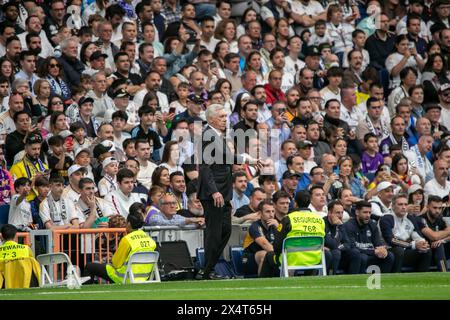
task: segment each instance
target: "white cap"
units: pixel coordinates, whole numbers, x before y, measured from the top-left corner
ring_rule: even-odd
[[[110,152],[115,152],[116,150],[115,145],[114,147],[114,142],[113,142],[109,140],[105,140],[101,142],[102,145],[111,149],[107,150]]]
[[[80,170],[82,170],[86,172],[87,172],[87,169],[85,167],[75,164],[70,167],[69,166],[68,173],[69,177],[74,173]]]
[[[64,139],[68,137],[73,135],[73,133],[69,130],[64,130],[62,131],[58,134],[58,135],[64,138]]]
[[[83,151],[87,152],[90,156],[91,154],[88,148],[78,148],[75,152],[74,157],[76,158],[80,152],[81,153]]]
[[[422,187],[418,184],[414,184],[410,186],[408,190],[408,197],[411,193],[412,194],[420,190],[423,192],[424,191]]]
[[[377,192],[380,192],[386,189],[394,186],[391,182],[385,181],[382,182],[377,185]]]
[[[113,157],[109,157],[105,159],[104,159],[102,163],[102,165],[103,169],[107,167],[109,164],[116,163],[118,164],[118,161]]]

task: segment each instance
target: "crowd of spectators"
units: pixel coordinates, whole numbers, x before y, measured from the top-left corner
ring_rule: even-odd
[[[232,222],[252,224],[244,243],[245,257],[255,260],[248,273],[259,272],[266,252],[272,251],[277,227],[289,212],[308,209],[325,219],[328,272],[360,273],[371,263],[379,263],[383,272],[400,272],[406,266],[422,272],[435,265],[439,271],[447,271],[450,203],[450,0],[261,0],[257,1],[229,0],[51,0],[2,0],[0,30],[0,206],[9,206],[9,222],[21,230],[109,227],[112,216],[127,217],[131,204],[141,202],[145,207],[144,224],[151,226],[205,226],[205,212],[197,196],[199,169],[198,147],[210,104],[222,104],[227,115],[227,143],[234,152],[260,161],[233,164]],[[298,207],[298,197],[309,199],[305,207]]]

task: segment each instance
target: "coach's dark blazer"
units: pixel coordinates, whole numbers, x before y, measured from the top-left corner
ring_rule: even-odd
[[[225,202],[232,200],[232,163],[243,163],[243,157],[238,155],[237,157],[227,145],[225,135],[221,137],[207,124],[202,134],[202,155],[199,167],[198,189],[197,196],[199,200],[212,200],[212,194],[219,191],[223,197]],[[209,158],[205,157],[205,154],[213,156]],[[214,149],[211,145],[214,144]],[[226,158],[226,157],[228,157],[228,163]]]

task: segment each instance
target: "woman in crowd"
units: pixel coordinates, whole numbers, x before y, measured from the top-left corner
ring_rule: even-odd
[[[399,75],[401,81],[400,86],[396,87],[390,94],[388,98],[388,108],[391,115],[395,115],[395,108],[402,98],[409,97],[409,89],[416,84],[418,76],[417,70],[412,67],[406,67],[401,70]]]
[[[63,71],[62,67],[56,58],[52,57],[48,57],[42,64],[38,71],[38,76],[43,79],[49,80],[52,95],[58,95],[62,97],[63,101],[67,101],[71,99],[71,92],[69,86],[63,79]]]
[[[86,68],[90,68],[90,57],[92,54],[94,52],[98,50],[100,50],[99,49],[96,43],[91,41],[88,41],[82,44],[80,51],[80,58],[81,62],[85,65]]]
[[[443,84],[450,83],[450,73],[448,70],[448,66],[442,54],[437,53],[430,56],[427,61],[424,68],[424,72],[421,79],[421,82],[423,86],[424,94],[424,100],[428,103],[439,103],[438,94],[437,94],[439,89]]]
[[[232,86],[231,82],[227,79],[225,78],[223,79],[219,79],[216,84],[215,87],[216,90],[221,92],[224,97],[224,102],[225,100],[224,106],[227,113],[227,115],[231,115],[232,111],[234,110],[235,104],[234,100],[231,98]]]
[[[232,52],[237,53],[238,51],[238,46],[236,34],[236,23],[234,19],[223,19],[223,20],[219,22],[216,28],[214,36],[217,40],[221,40],[226,41],[229,45],[229,52]]]
[[[167,168],[169,171],[169,175],[172,173],[177,171],[184,172],[179,162],[180,158],[180,153],[179,146],[178,142],[174,141],[170,141],[165,144],[162,157],[160,166],[163,167]]]
[[[0,75],[4,76],[5,77],[9,80],[9,85],[11,86],[14,80],[14,70],[13,72],[14,67],[14,63],[10,59],[5,56],[1,58],[0,59]]]
[[[154,171],[151,178],[152,182],[152,186],[158,186],[164,189],[164,193],[169,191],[170,183],[170,176],[169,171],[166,167],[162,166],[158,166]]]
[[[248,56],[245,63],[244,71],[253,71],[257,74],[256,83],[256,84],[260,84],[264,85],[267,81],[267,74],[263,67],[262,63],[261,62],[261,55],[259,51],[252,51]]]
[[[245,10],[242,16],[241,22],[237,28],[237,38],[238,38],[246,33],[246,27],[248,24],[249,23],[253,21],[257,21],[258,17],[258,15],[256,11],[251,7]]]
[[[415,168],[411,170],[409,168],[408,159],[402,154],[398,154],[393,157],[392,162],[392,166],[391,174],[398,182],[404,192],[407,192],[409,188],[414,184],[421,184],[422,182],[419,175],[414,174]]]
[[[388,71],[391,77],[390,88],[393,89],[399,86],[401,81],[400,78],[400,72],[406,67],[411,67],[419,71],[423,69],[425,62],[421,56],[417,52],[415,46],[411,47],[410,48],[408,36],[404,35],[398,35],[395,40],[395,52],[389,55],[386,60],[385,64]]]
[[[34,83],[33,90],[36,96],[36,99],[42,112],[42,116],[46,116],[48,112],[48,107],[50,99],[51,90],[50,88],[50,84],[47,80],[43,79],[39,79]]]

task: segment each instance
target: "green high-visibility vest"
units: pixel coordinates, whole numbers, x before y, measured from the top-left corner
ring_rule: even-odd
[[[137,230],[130,233],[124,237],[121,241],[127,241],[130,250],[126,258],[124,264],[120,268],[116,269],[113,266],[108,264],[106,267],[108,276],[116,283],[122,283],[123,279],[125,275],[128,264],[129,259],[132,254],[139,251],[139,252],[154,251],[156,247],[155,241],[147,234],[141,230]],[[147,280],[148,273],[153,269],[153,264],[135,264],[132,268],[134,276],[136,282],[143,281]],[[115,254],[118,254],[119,249]]]
[[[324,238],[325,234],[325,221],[316,213],[308,211],[297,211],[287,214],[291,224],[291,229],[285,237],[304,236],[319,236]],[[319,264],[322,257],[322,250],[306,251],[302,251],[303,246],[309,245],[307,241],[302,241],[297,248],[294,248],[295,252],[291,252],[287,255],[288,259],[288,265],[301,265],[306,266]]]

